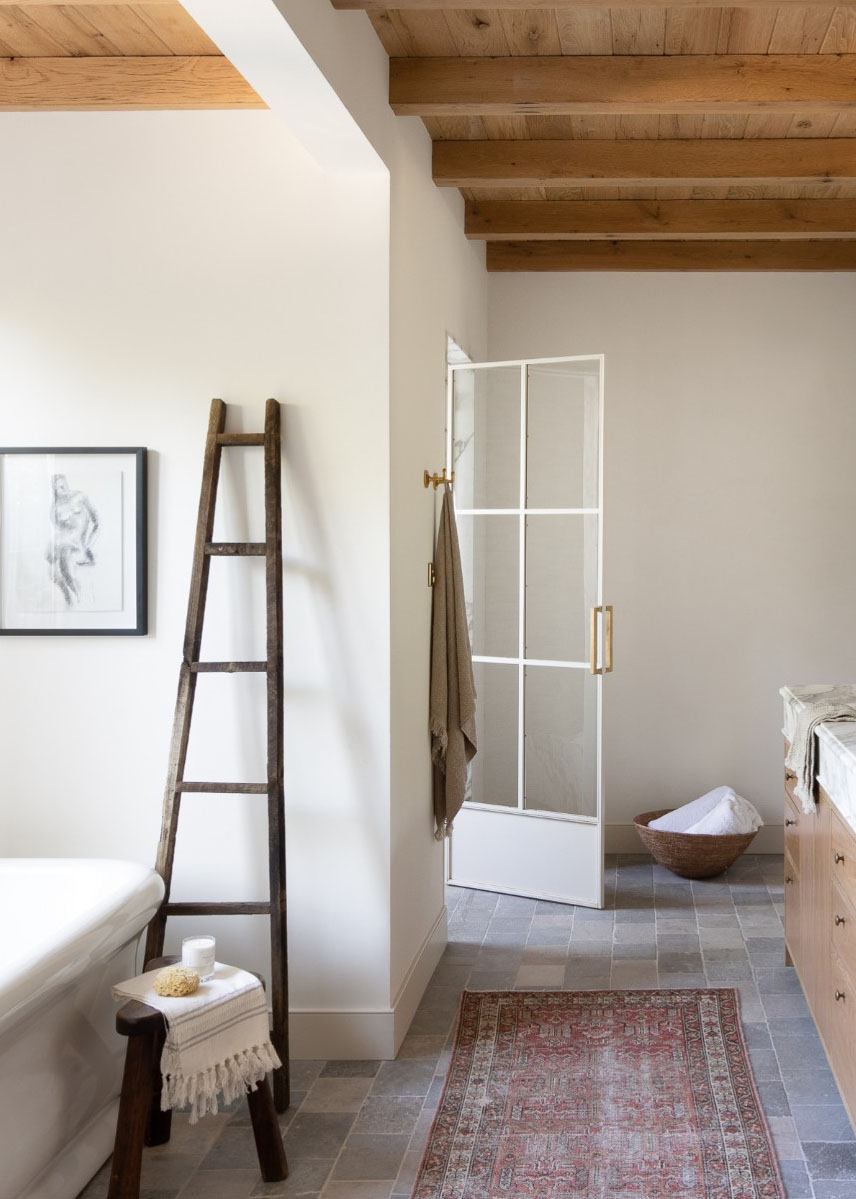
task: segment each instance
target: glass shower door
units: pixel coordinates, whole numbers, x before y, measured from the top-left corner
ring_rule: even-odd
[[[455,472],[454,492],[476,682],[478,753],[471,765],[466,802],[454,825],[449,854],[449,882],[595,906],[602,906],[602,800],[601,753],[603,654],[603,612],[601,607],[603,358],[587,357],[450,366],[447,463]]]

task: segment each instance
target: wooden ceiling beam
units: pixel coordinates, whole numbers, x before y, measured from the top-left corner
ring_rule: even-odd
[[[719,271],[856,271],[856,240],[836,241],[674,241],[513,242],[489,244],[486,249],[486,262],[488,271]]]
[[[95,6],[99,7],[114,6],[137,6],[182,7],[177,0],[134,0],[76,0],[72,4],[67,3],[63,4],[63,0],[0,0],[0,8],[11,7],[29,8],[34,7],[55,7],[61,5],[67,9],[74,9],[82,4],[88,7]]]
[[[856,55],[840,54],[758,55],[448,57],[390,59],[390,103],[396,114],[425,116],[638,113],[684,114],[822,111],[856,107]]]
[[[438,186],[482,188],[560,186],[655,186],[661,184],[744,186],[778,183],[804,184],[856,179],[856,138],[756,139],[711,138],[694,140],[500,140],[436,141],[433,145],[433,178]]]
[[[651,8],[650,0],[609,0],[608,4],[603,0],[489,0],[483,7],[489,10],[516,11],[527,10],[544,11],[562,9]],[[374,13],[382,13],[392,9],[404,13],[413,12],[417,13],[440,9],[453,10],[473,10],[473,0],[332,0],[333,7],[340,10],[362,10]],[[742,0],[741,7],[761,7],[774,8],[795,6],[804,7],[804,0]],[[670,0],[668,8],[695,8],[710,7],[709,0]],[[853,4],[856,0],[841,0],[844,5]],[[24,2],[48,2],[48,0],[24,0]],[[0,3],[10,3],[14,0],[0,0]],[[95,0],[104,4],[110,0]]]
[[[153,57],[85,57],[0,59],[0,111],[131,109],[200,109],[265,108],[265,104],[226,58],[214,55],[198,57],[175,56]]]
[[[72,3],[63,3],[63,0],[0,0],[0,8],[9,7],[29,8],[62,6],[66,9],[73,9],[83,5],[87,7],[105,7],[110,6],[121,7],[133,5],[137,6],[182,7],[177,0],[76,0]]]
[[[510,201],[467,204],[465,233],[470,239],[491,241],[540,240],[695,238],[837,238],[856,235],[856,199],[800,199],[724,200]]]

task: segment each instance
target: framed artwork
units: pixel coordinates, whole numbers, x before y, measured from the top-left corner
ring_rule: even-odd
[[[147,633],[146,478],[146,448],[0,448],[0,635],[143,635]]]

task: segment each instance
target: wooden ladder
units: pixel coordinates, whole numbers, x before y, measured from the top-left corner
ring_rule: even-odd
[[[274,1073],[274,1098],[277,1111],[284,1111],[289,1103],[284,794],[283,779],[283,648],[280,405],[272,398],[266,402],[264,434],[225,433],[226,405],[218,398],[211,405],[206,442],[182,662],[180,670],[156,867],[166,886],[164,901],[148,928],[145,956],[146,962],[163,954],[166,921],[170,915],[266,915],[270,917],[271,969],[270,991],[273,1014],[272,1040],[284,1065]],[[267,795],[269,854],[269,902],[171,902],[170,896],[181,796],[188,793]],[[266,673],[267,685],[267,781],[247,783],[187,781],[184,775],[197,680],[200,673]],[[202,662],[200,656],[211,557],[264,556],[266,564],[266,595],[267,657],[265,661]],[[264,452],[265,542],[214,542],[212,538],[222,449],[239,446],[263,446]]]

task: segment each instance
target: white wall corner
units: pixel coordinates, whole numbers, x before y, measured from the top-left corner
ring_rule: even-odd
[[[333,1010],[291,1009],[289,1014],[290,1054],[294,1060],[319,1059],[352,1060],[393,1060],[411,1023],[422,996],[444,951],[448,937],[447,913],[445,905],[416,955],[396,996],[388,1009],[364,1010],[337,1009]]]
[[[632,822],[607,824],[605,828],[605,853],[610,854],[637,854],[646,852]],[[780,824],[762,826],[746,852],[751,854],[780,855],[784,852],[784,830]]]

